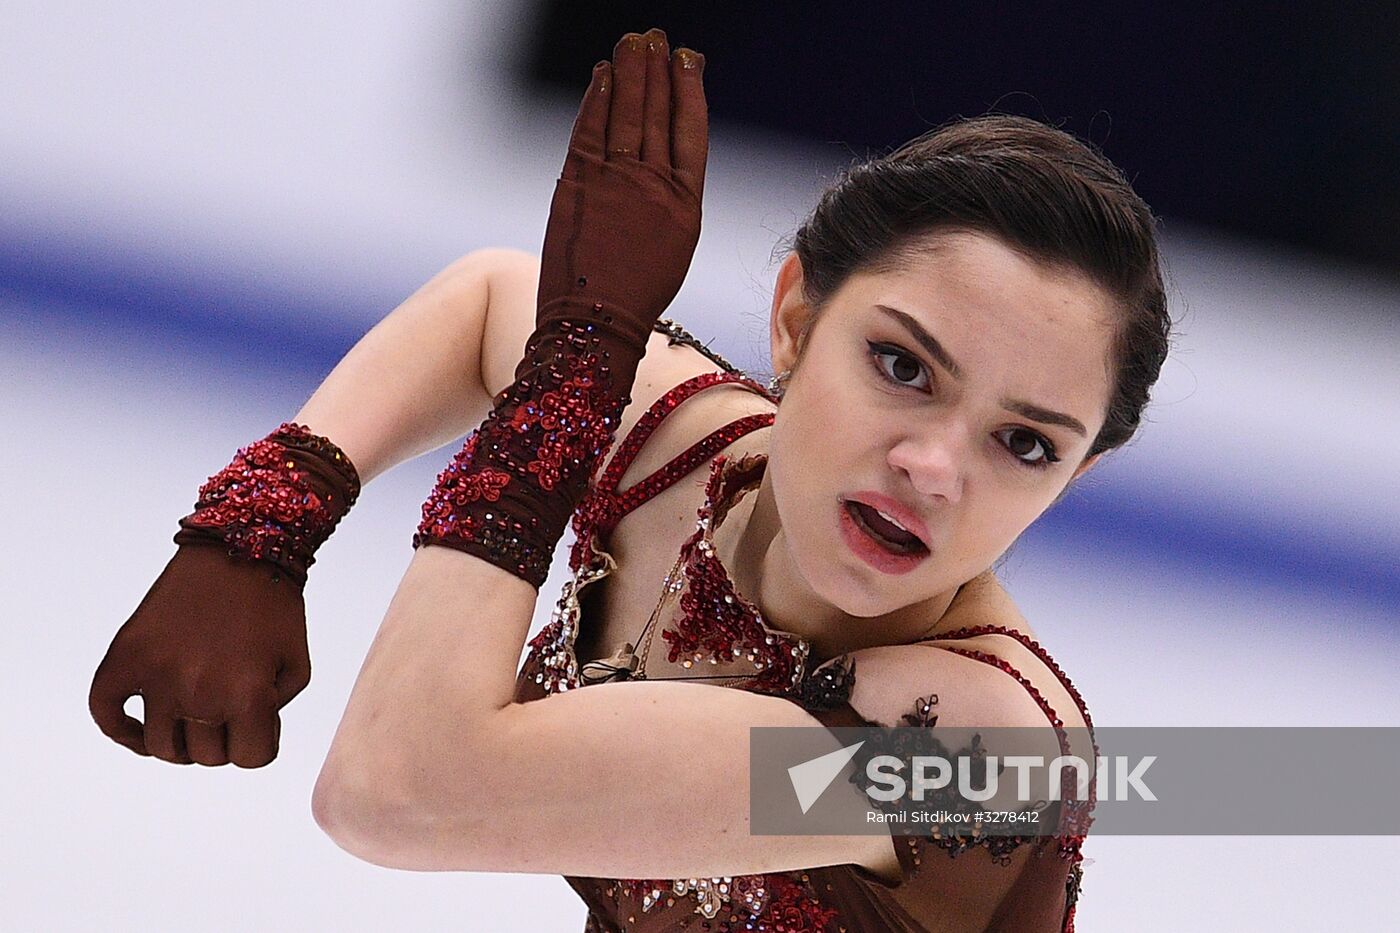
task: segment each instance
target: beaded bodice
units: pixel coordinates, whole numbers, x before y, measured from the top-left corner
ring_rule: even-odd
[[[517,701],[527,701],[605,681],[640,679],[694,680],[781,696],[802,706],[827,725],[868,725],[847,704],[855,672],[845,657],[809,670],[809,647],[801,638],[768,627],[757,608],[737,590],[713,547],[713,534],[736,503],[759,485],[767,460],[761,453],[732,458],[718,453],[748,432],[771,425],[774,414],[751,415],[724,425],[627,490],[617,491],[619,480],[657,424],[687,398],[714,385],[736,383],[772,399],[765,389],[708,351],[668,320],[657,328],[705,352],[726,370],[690,378],[664,395],[640,419],[573,518],[576,542],[570,554],[571,579],[566,581],[548,623],[532,641],[517,683]],[[747,876],[679,879],[567,879],[589,906],[588,931],[756,931],[919,930],[919,904],[945,903],[958,884],[978,884],[972,873],[1010,863],[1010,853],[1024,843],[1032,846],[1037,888],[1028,891],[1025,909],[1008,916],[1008,925],[989,928],[1071,931],[1080,875],[1079,845],[1088,826],[1090,805],[1070,814],[1065,835],[1039,838],[997,837],[983,845],[946,839],[942,846],[970,875],[961,879],[945,870],[927,878],[922,892],[912,884],[927,850],[941,841],[919,836],[896,836],[895,845],[903,878],[893,885],[854,865]],[[623,516],[707,461],[710,468],[695,526],[663,584],[659,600],[636,641],[614,657],[581,665],[573,652],[582,620],[581,593],[616,570],[617,563],[605,547],[607,536]],[[950,643],[977,635],[1000,634],[1021,640],[1065,683],[1082,712],[1082,700],[1041,646],[1008,629],[985,626],[946,634],[947,649],[997,667],[1019,680],[1037,701],[1066,747],[1062,721],[1029,681],[1003,659]],[[910,699],[912,711],[895,725],[932,725],[936,695]],[[977,859],[961,854],[970,847],[984,850]]]

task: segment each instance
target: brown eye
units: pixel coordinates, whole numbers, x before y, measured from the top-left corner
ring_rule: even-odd
[[[1053,446],[1050,442],[1036,433],[1023,428],[1008,428],[996,433],[1010,453],[1023,463],[1032,467],[1044,467],[1059,460],[1055,454]]]
[[[893,376],[899,381],[911,381],[917,377],[922,368],[906,357],[897,357],[893,367]]]
[[[913,356],[895,347],[867,341],[869,349],[883,377],[888,381],[898,385],[919,388],[925,388],[912,381],[925,372],[925,367]],[[883,360],[892,356],[895,362],[887,365]]]
[[[1009,448],[1018,456],[1024,456],[1034,453],[1039,445],[1039,441],[1027,432],[1013,432]]]

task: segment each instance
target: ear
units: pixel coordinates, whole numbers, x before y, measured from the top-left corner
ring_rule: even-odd
[[[773,367],[776,374],[792,369],[796,362],[803,333],[810,323],[812,311],[805,299],[803,291],[803,272],[799,256],[794,251],[786,257],[780,268],[774,290],[770,319],[770,337]]]

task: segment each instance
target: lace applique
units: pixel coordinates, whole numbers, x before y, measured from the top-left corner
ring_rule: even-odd
[[[551,492],[569,467],[565,461],[584,462],[609,446],[615,422],[623,407],[617,399],[600,394],[596,360],[589,357],[566,356],[564,360],[565,371],[556,389],[546,391],[537,399],[528,399],[515,409],[507,426],[515,435],[539,430],[533,458],[525,464],[525,471],[535,474],[538,487]]]
[[[967,759],[972,769],[971,781],[974,786],[985,786],[989,767],[987,760],[988,750],[982,743],[980,734],[974,734],[970,744],[955,753],[950,752],[937,736],[928,731],[912,732],[908,729],[931,730],[937,725],[939,716],[934,711],[939,701],[936,693],[914,700],[912,711],[904,714],[895,730],[867,741],[857,754],[858,765],[848,779],[863,790],[869,759],[879,755],[892,755],[904,761],[916,755],[933,755],[950,760]],[[948,790],[933,792],[937,800],[935,809],[966,815],[955,825],[969,827],[967,832],[944,833],[936,823],[929,835],[910,835],[904,837],[911,850],[913,865],[920,865],[922,849],[931,844],[940,847],[952,858],[978,846],[986,848],[993,861],[1004,866],[1010,864],[1012,854],[1023,844],[1041,841],[1045,837],[1034,835],[1007,835],[984,832],[976,816],[984,805]],[[1048,807],[1048,801],[1035,802],[1029,809],[1042,811]],[[903,800],[895,800],[890,803],[897,809]]]
[[[1075,910],[1081,889],[1082,877],[1082,865],[1076,861],[1071,867],[1066,879],[1066,906],[1062,926],[1063,933],[1074,933]]]
[[[809,710],[833,710],[849,702],[855,680],[856,660],[848,655],[841,655],[818,668],[801,683],[800,705]]]
[[[573,578],[565,583],[552,611],[550,620],[529,643],[532,658],[539,668],[533,679],[549,694],[562,692],[582,686],[579,667],[574,648],[579,631],[582,609],[578,593],[582,588],[607,575],[616,567],[615,561],[605,552],[594,552],[599,559],[588,566],[576,569]]]
[[[555,546],[608,448],[629,396],[612,388],[608,345],[603,334],[612,321],[602,304],[594,304],[590,312],[556,318],[531,338],[514,383],[496,395],[492,411],[441,474],[423,506],[423,515],[412,544],[449,546],[477,556],[529,582],[537,591],[547,578]]]

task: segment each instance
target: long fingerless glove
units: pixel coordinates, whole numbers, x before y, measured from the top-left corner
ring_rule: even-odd
[[[182,545],[210,545],[222,548],[231,557],[264,563],[273,568],[274,580],[284,577],[303,588],[308,569],[314,562],[314,554],[353,505],[360,491],[360,480],[353,464],[338,445],[300,425],[286,422],[269,435],[239,450],[230,464],[214,475],[200,488],[195,511],[181,519],[174,541]]]

